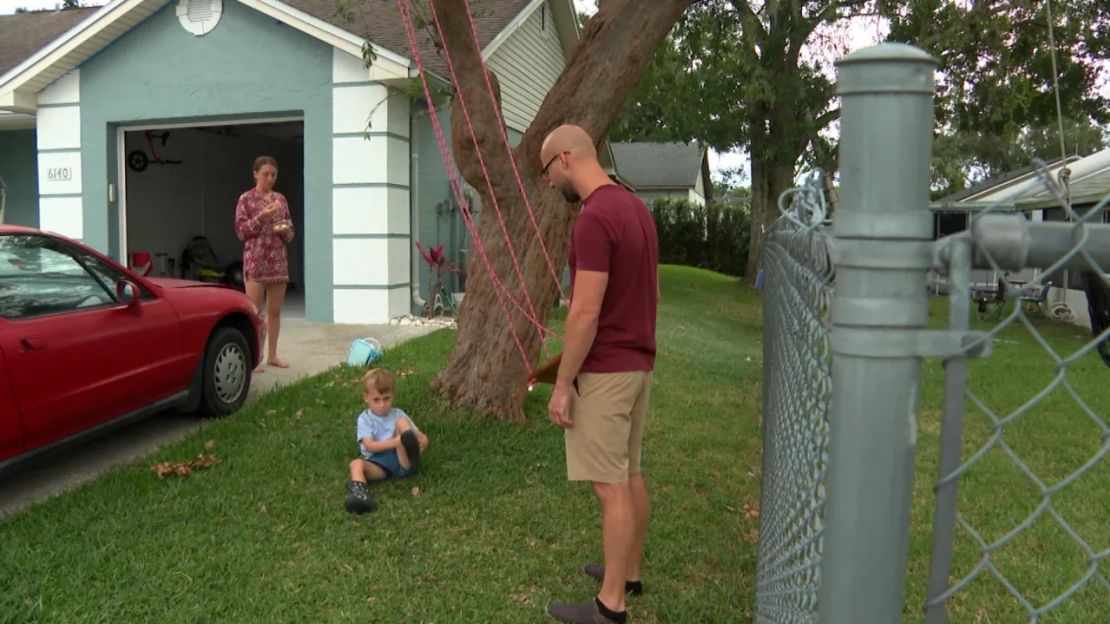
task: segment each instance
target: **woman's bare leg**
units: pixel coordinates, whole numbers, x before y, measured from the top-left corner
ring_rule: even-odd
[[[266,284],[267,303],[268,349],[268,355],[267,359],[269,364],[281,368],[288,368],[291,364],[277,356],[277,347],[280,331],[280,315],[284,300],[287,284],[283,283]]]
[[[256,313],[263,317],[263,322],[261,342],[258,349],[261,349],[266,342],[266,338],[267,330],[265,318],[262,314],[263,307],[263,302],[266,292],[266,285],[260,282],[254,281],[246,281],[245,286],[245,290],[247,295],[251,300],[255,307]],[[265,368],[265,360],[260,358],[260,362],[253,372],[258,373],[264,372]]]

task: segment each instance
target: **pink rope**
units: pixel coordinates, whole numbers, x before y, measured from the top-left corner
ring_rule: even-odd
[[[487,266],[487,270],[490,274],[492,280],[504,293],[508,301],[525,317],[530,320],[542,339],[544,333],[561,338],[557,333],[551,330],[538,320],[535,310],[527,291],[525,281],[515,255],[514,248],[501,214],[490,180],[490,175],[478,148],[477,141],[472,122],[468,114],[466,114],[469,130],[481,163],[489,192],[497,209],[500,224],[518,276],[521,282],[530,310],[525,309],[511,293],[507,286],[503,283],[493,270],[491,266]],[[453,161],[448,150],[441,145],[441,154],[449,174],[453,176],[457,175],[456,170],[451,168]],[[471,233],[476,244],[482,252],[483,244],[476,230]],[[418,50],[414,54],[414,58],[421,72],[425,72]],[[451,67],[454,87],[458,87],[457,78],[453,71],[453,64]],[[433,116],[433,125],[438,125],[438,118]],[[464,205],[464,201],[457,197],[460,206]],[[430,103],[430,110],[434,112],[434,103]],[[412,13],[408,13],[410,21]],[[463,107],[464,113],[468,110]],[[414,41],[410,41],[411,46]]]
[[[507,133],[505,126],[502,122],[498,128],[511,164],[517,184],[524,202],[547,265],[563,300],[568,299],[562,285],[562,281],[559,277],[545,243],[526,190]],[[487,66],[483,61],[481,65],[487,88],[488,93],[498,119],[503,119],[503,115],[493,87]],[[465,9],[476,49],[481,50],[481,45],[468,0],[464,0]]]
[[[457,100],[465,119],[472,143],[487,186],[514,269],[520,283],[531,317],[537,317],[536,310],[528,291],[527,284],[522,271],[495,192],[492,185],[491,177],[479,144],[473,122],[466,104],[449,50],[444,45],[443,50],[452,82],[458,96]],[[432,16],[441,42],[446,40],[433,3],[429,4]]]
[[[401,13],[407,37],[412,50],[429,108],[430,116],[437,142],[454,194],[463,214],[464,221],[477,247],[491,281],[500,307],[507,320],[512,337],[521,355],[526,369],[532,375],[532,370],[527,353],[517,333],[508,308],[505,302],[506,297],[512,300],[507,289],[493,270],[485,249],[469,211],[469,205],[464,194],[440,124],[431,92],[426,79],[426,72],[420,57],[419,47],[411,15],[403,0],[395,0]],[[533,324],[539,324],[532,317]]]

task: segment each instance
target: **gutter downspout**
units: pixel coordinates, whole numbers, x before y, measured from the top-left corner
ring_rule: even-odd
[[[410,243],[414,241],[419,235],[420,230],[419,225],[420,208],[419,199],[419,153],[412,147],[419,142],[414,140],[416,136],[416,127],[415,120],[431,113],[426,109],[410,116],[410,199],[412,208],[410,222]],[[419,309],[423,309],[427,303],[420,295],[420,261],[414,244],[410,244],[410,275],[412,303]]]

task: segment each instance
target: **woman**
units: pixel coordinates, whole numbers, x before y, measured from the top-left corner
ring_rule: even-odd
[[[280,315],[288,280],[288,266],[285,245],[294,239],[294,231],[287,200],[282,194],[273,190],[278,174],[277,163],[271,156],[260,156],[253,163],[253,176],[257,185],[239,197],[236,209],[235,228],[237,237],[244,242],[243,267],[246,292],[261,315],[263,299],[267,300],[264,333],[268,349],[266,359],[253,372],[263,372],[266,362],[280,368],[289,368],[289,363],[277,356],[277,345],[280,328]]]

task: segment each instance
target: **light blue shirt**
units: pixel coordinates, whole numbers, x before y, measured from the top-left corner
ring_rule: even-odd
[[[384,453],[369,453],[361,441],[369,436],[374,441],[386,441],[396,436],[396,424],[400,418],[408,418],[414,430],[419,431],[418,427],[406,413],[397,408],[392,408],[385,417],[378,416],[368,409],[363,411],[357,419],[356,432],[356,437],[360,452],[364,458],[368,459]]]

